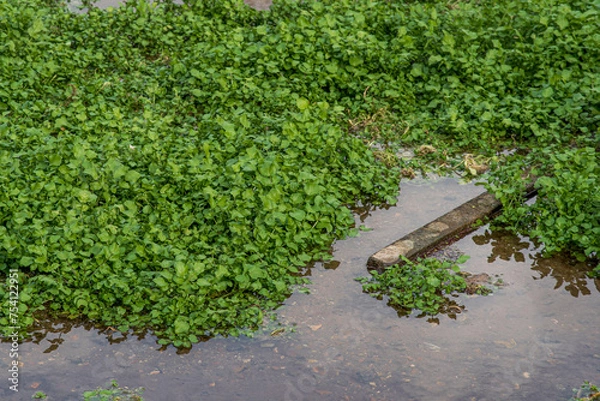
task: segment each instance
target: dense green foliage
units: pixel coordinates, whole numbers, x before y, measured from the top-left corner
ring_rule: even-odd
[[[504,212],[496,221],[515,231],[525,233],[540,240],[543,244],[546,253],[568,251],[582,260],[597,255],[600,251],[600,153],[593,148],[585,147],[578,149],[557,149],[551,147],[544,149],[535,149],[527,155],[513,155],[499,167],[495,169],[487,186],[504,205]],[[523,204],[524,187],[528,177],[523,172],[538,178],[535,184],[538,194],[535,203]],[[600,274],[600,266],[595,271]]]
[[[286,85],[281,73],[267,73],[261,64],[229,66],[255,55],[258,49],[239,47],[239,37],[266,38],[262,29],[248,22],[243,30],[235,34],[239,20],[218,18],[220,6],[192,11],[174,8],[169,12],[140,3],[109,12],[92,11],[86,15],[76,15],[58,8],[43,7],[40,1],[0,1],[0,33],[4,47],[1,65],[0,182],[1,270],[18,269],[20,274],[20,316],[23,328],[31,322],[31,311],[44,308],[118,327],[150,327],[179,346],[197,341],[197,334],[235,333],[236,327],[255,327],[262,322],[263,311],[277,306],[290,292],[290,286],[303,280],[293,274],[312,259],[322,257],[335,237],[343,237],[354,221],[347,206],[362,198],[393,201],[398,188],[396,174],[377,163],[359,139],[347,136],[337,124],[339,107],[299,97],[293,82]],[[240,18],[253,16],[240,8]]]
[[[264,311],[277,306],[301,279],[294,274],[310,260],[322,257],[333,239],[345,236],[353,220],[347,207],[358,200],[393,201],[397,188],[397,171],[384,168],[358,137],[402,146],[426,143],[490,154],[500,147],[538,147],[569,142],[578,147],[598,141],[600,44],[598,1],[512,0],[449,3],[438,1],[423,3],[361,0],[279,1],[267,12],[255,12],[238,0],[186,1],[186,6],[137,0],[117,9],[73,14],[54,0],[0,0],[0,269],[7,275],[11,268],[19,271],[20,294],[19,319],[24,328],[32,322],[32,311],[43,309],[122,328],[151,327],[167,341],[186,346],[201,334],[235,334],[237,327],[257,327]],[[348,129],[347,119],[371,121]],[[8,325],[6,307],[0,313],[0,324]],[[2,286],[2,299],[8,300],[8,287]]]
[[[408,312],[414,309],[433,315],[437,314],[441,308],[450,302],[448,296],[455,292],[464,290],[467,286],[465,278],[458,274],[460,270],[459,264],[464,263],[469,257],[463,256],[454,263],[433,258],[420,259],[414,262],[403,257],[404,264],[391,266],[382,273],[371,271],[372,277],[360,277],[355,279],[363,284],[363,290],[378,298],[387,297],[389,305],[403,309]]]

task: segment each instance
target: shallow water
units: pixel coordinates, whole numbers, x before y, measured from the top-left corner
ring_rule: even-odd
[[[14,395],[6,383],[0,387],[0,400],[29,400],[36,390],[49,394],[48,400],[78,400],[82,392],[103,385],[114,377],[122,386],[146,388],[145,399],[149,401],[230,400],[495,400],[568,400],[572,387],[577,387],[585,380],[600,382],[600,316],[595,312],[600,305],[600,283],[586,278],[584,265],[560,258],[541,259],[530,241],[505,234],[491,234],[485,226],[454,245],[472,257],[463,268],[474,273],[484,272],[501,277],[508,285],[487,297],[462,295],[455,300],[467,308],[454,319],[440,315],[439,324],[415,317],[399,318],[393,309],[363,293],[354,278],[366,274],[366,261],[372,253],[480,193],[481,187],[458,184],[454,179],[440,179],[434,182],[416,181],[403,183],[398,205],[385,210],[364,210],[356,223],[375,229],[358,237],[336,242],[333,247],[334,262],[323,265],[319,262],[309,271],[313,282],[310,295],[295,293],[277,312],[280,324],[288,329],[282,334],[270,337],[270,332],[281,326],[274,322],[253,338],[213,338],[179,354],[173,347],[161,348],[152,335],[124,337],[109,330],[101,331],[79,324],[57,324],[39,330],[36,341],[21,344],[21,391]],[[10,362],[8,344],[0,344],[0,363],[4,372]]]

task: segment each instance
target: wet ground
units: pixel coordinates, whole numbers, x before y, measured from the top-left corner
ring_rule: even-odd
[[[600,314],[600,283],[586,278],[584,265],[560,258],[542,259],[529,241],[509,235],[491,234],[486,226],[453,245],[472,257],[463,267],[474,274],[484,272],[503,279],[507,286],[486,297],[462,294],[455,300],[467,308],[454,319],[440,315],[437,321],[413,316],[400,318],[393,309],[363,293],[354,278],[366,274],[366,260],[377,250],[448,211],[481,192],[481,187],[458,184],[454,179],[441,179],[431,182],[415,181],[403,183],[398,205],[385,210],[363,210],[356,222],[375,230],[333,244],[334,262],[315,265],[310,272],[312,279],[311,294],[295,293],[278,311],[280,326],[275,322],[253,338],[215,338],[197,345],[183,354],[172,347],[161,349],[152,335],[124,337],[109,330],[101,331],[79,324],[55,324],[40,330],[36,341],[21,344],[21,391],[15,396],[6,383],[0,387],[0,400],[30,400],[34,391],[44,391],[51,400],[79,400],[83,391],[99,387],[115,377],[124,387],[146,387],[145,399],[149,401],[358,400],[529,400],[568,400],[572,389],[586,380],[600,382]],[[10,360],[8,344],[0,344],[0,365],[5,372]]]

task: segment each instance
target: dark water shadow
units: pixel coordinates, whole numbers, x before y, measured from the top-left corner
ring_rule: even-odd
[[[354,214],[360,221],[360,223],[364,223],[366,219],[372,215],[372,213],[378,210],[388,210],[391,208],[396,207],[396,205],[391,205],[387,203],[379,204],[376,205],[372,203],[368,202],[363,203],[358,202],[354,205],[348,205],[348,206]]]
[[[446,297],[445,303],[440,308],[436,314],[419,311],[415,311],[411,309],[406,309],[392,304],[388,301],[387,305],[395,310],[399,318],[405,317],[410,318],[424,319],[429,323],[438,325],[441,323],[440,316],[445,316],[452,320],[456,320],[458,314],[460,314],[465,310],[465,306],[457,303],[457,302]],[[458,297],[458,294],[452,294],[451,297]]]
[[[110,345],[114,345],[133,340],[141,341],[145,340],[147,336],[154,337],[157,343],[157,351],[164,351],[168,346],[158,345],[158,338],[155,338],[152,330],[146,329],[126,332],[122,332],[115,328],[98,325],[84,319],[53,318],[45,314],[36,314],[35,321],[28,330],[28,337],[22,339],[22,343],[31,343],[39,345],[44,345],[43,341],[46,341],[49,345],[42,353],[51,353],[57,350],[66,341],[63,337],[70,333],[72,330],[83,329],[88,332],[92,332],[101,337]],[[197,336],[200,343],[210,340],[213,336]],[[190,348],[178,348],[177,354],[185,354],[189,352]],[[11,341],[10,338],[1,338],[0,343],[6,343]]]
[[[521,237],[506,231],[498,230],[492,231],[488,229],[482,234],[473,236],[473,242],[478,245],[491,245],[492,251],[487,260],[490,264],[499,259],[507,261],[512,259],[517,262],[524,263],[529,259],[530,269],[538,274],[533,276],[534,281],[552,277],[555,281],[554,289],[563,288],[574,297],[590,295],[594,289],[588,287],[594,286],[596,291],[600,292],[600,279],[591,279],[588,274],[597,265],[597,261],[590,261],[580,262],[573,257],[564,253],[554,254],[551,258],[543,256],[540,245],[526,237]]]

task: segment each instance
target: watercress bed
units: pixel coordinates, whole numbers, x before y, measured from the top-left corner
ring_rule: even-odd
[[[224,65],[232,60],[218,54],[240,48],[229,38],[235,21],[223,26],[217,15],[151,8],[141,2],[110,12],[93,11],[81,16],[40,1],[2,2],[1,6],[3,43],[0,163],[2,167],[0,205],[2,248],[0,259],[2,270],[18,268],[20,281],[20,316],[23,328],[31,324],[33,311],[43,310],[71,317],[80,316],[121,329],[150,327],[167,342],[180,346],[198,341],[198,335],[235,334],[240,327],[256,327],[263,321],[263,311],[276,307],[290,293],[292,285],[305,281],[295,273],[312,259],[325,257],[332,239],[345,236],[354,220],[347,206],[362,199],[393,201],[397,190],[396,174],[377,163],[360,140],[346,135],[336,123],[341,109],[324,101],[309,101],[293,91],[242,77],[251,74],[239,68],[238,77],[250,91],[226,89],[231,81]],[[177,25],[183,30],[170,35]],[[246,100],[233,101],[238,94]]]
[[[390,162],[396,146],[428,145],[427,162],[460,150],[492,157],[499,149],[589,148],[581,158],[597,160],[599,105],[599,1],[507,0],[476,2],[379,2],[367,0],[276,1],[269,12],[256,12],[237,0],[187,0],[183,6],[167,1],[132,0],[119,8],[72,13],[61,0],[0,0],[0,272],[5,278],[11,269],[19,270],[19,323],[23,330],[33,322],[34,313],[82,317],[123,330],[152,328],[164,344],[189,345],[201,335],[236,334],[240,328],[256,328],[263,321],[263,312],[277,307],[301,280],[297,272],[312,260],[324,258],[332,240],[346,236],[354,220],[347,206],[359,201],[394,202],[400,169],[410,165]],[[590,255],[597,251],[597,243],[573,235],[567,239]],[[377,158],[365,143],[374,141],[384,145]],[[7,308],[0,309],[0,324],[8,326]],[[8,286],[1,284],[0,297],[8,301]],[[599,181],[595,172],[586,183],[591,188]],[[598,207],[584,212],[597,216]]]

